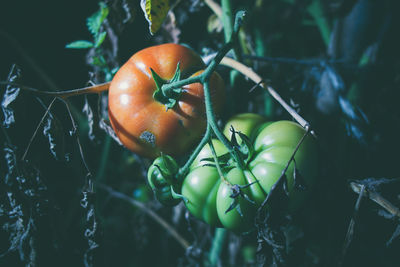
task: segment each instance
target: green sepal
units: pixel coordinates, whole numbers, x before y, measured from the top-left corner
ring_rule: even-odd
[[[254,152],[254,147],[249,137],[248,137],[244,134],[240,132],[235,132],[238,134],[242,141],[242,143],[239,148],[239,151],[244,155],[245,161],[246,163],[252,159]]]
[[[165,154],[161,154],[161,156],[157,159],[159,159],[159,163],[158,165],[155,161],[154,165],[159,171],[168,184],[172,185],[176,183],[176,175],[179,169],[179,168],[175,160],[170,156]]]
[[[251,160],[254,154],[255,150],[253,145],[249,137],[239,131],[237,131],[231,126],[230,130],[232,133],[231,138],[231,142],[233,146],[234,149],[241,155],[244,160],[246,164]],[[236,134],[240,137],[241,141],[240,145],[236,137]]]
[[[226,153],[217,157],[218,163],[221,165],[227,164],[231,158],[231,156],[229,152]],[[204,158],[199,161],[201,162],[208,162],[213,163],[215,162],[214,157],[207,157],[209,158]]]
[[[186,205],[189,201],[186,197],[181,194],[176,193],[173,187],[173,186],[170,187],[171,190],[171,194],[174,199],[182,199],[185,203]]]
[[[182,93],[182,88],[175,88],[171,90],[167,91],[163,90],[162,88],[164,84],[167,84],[176,82],[180,80],[181,76],[180,66],[180,62],[178,62],[176,70],[174,75],[172,79],[170,80],[166,80],[162,78],[151,68],[150,69],[157,88],[154,92],[153,94],[153,98],[157,101],[165,105],[166,106],[166,110],[171,109],[175,106],[180,97]]]

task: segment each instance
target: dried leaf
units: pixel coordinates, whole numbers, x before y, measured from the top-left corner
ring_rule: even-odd
[[[97,133],[96,132],[96,127],[98,127],[99,123],[99,116],[97,110],[93,110],[92,106],[88,97],[89,96],[85,96],[85,101],[84,106],[82,110],[86,115],[88,120],[89,131],[88,132],[88,136],[91,141],[95,141]]]
[[[140,4],[145,16],[145,17],[149,24],[149,30],[152,35],[158,31],[166,17],[169,10],[170,9],[169,0],[141,0]]]
[[[49,114],[49,115],[46,122],[43,127],[43,134],[47,137],[49,144],[49,148],[51,153],[57,161],[58,160],[66,160],[67,158],[65,151],[65,147],[64,130],[62,125],[58,119],[57,119],[53,116]]]
[[[13,103],[19,94],[20,90],[21,89],[15,86],[7,85],[6,88],[1,104],[2,109],[4,117],[3,125],[5,128],[9,128],[11,124],[15,123],[14,111],[13,110],[10,105]],[[7,79],[7,82],[15,82],[19,79],[20,75],[20,70],[15,66],[17,65],[13,65],[11,68],[10,72]]]
[[[99,121],[99,127],[102,129],[111,137],[120,145],[122,146],[122,144],[120,140],[119,139],[111,126],[103,119]]]

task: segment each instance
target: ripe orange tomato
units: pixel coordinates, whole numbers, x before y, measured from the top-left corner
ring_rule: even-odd
[[[157,88],[151,73],[150,67],[162,78],[166,80],[172,79],[179,61],[182,79],[201,73],[205,65],[200,56],[190,49],[184,46],[176,44],[164,44],[143,49],[135,54],[121,67],[112,80],[109,91],[109,118],[112,126],[118,137],[125,147],[140,155],[152,158],[159,156],[161,152],[171,155],[181,155],[193,146],[205,130],[206,125],[205,108],[203,86],[199,83],[191,84],[183,87],[184,90],[173,109],[167,110],[165,105],[155,100],[152,95]],[[210,82],[210,89],[215,111],[220,110],[224,97],[224,86],[223,81],[217,73],[213,73]]]

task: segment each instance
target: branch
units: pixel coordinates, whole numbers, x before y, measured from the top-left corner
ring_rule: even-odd
[[[400,212],[399,208],[398,208],[378,193],[371,190],[370,190],[366,187],[364,190],[364,196],[368,197],[369,198],[378,204],[394,216],[396,216],[400,218]],[[360,194],[364,185],[361,184],[356,182],[351,182],[350,185],[351,188],[355,193]]]
[[[310,124],[296,112],[293,108],[288,105],[274,89],[270,86],[266,85],[262,78],[249,67],[231,58],[225,57],[221,60],[221,64],[232,68],[240,72],[249,78],[257,84],[260,84],[260,86],[268,91],[276,101],[280,103],[283,107],[302,127],[306,129],[308,128]],[[315,138],[316,136],[315,131],[311,130],[310,132]]]
[[[37,94],[50,96],[57,97],[65,99],[71,96],[75,96],[84,94],[93,93],[99,93],[108,90],[110,85],[110,82],[108,82],[91,86],[63,91],[43,91],[32,87],[21,85],[17,83],[8,82],[4,81],[0,81],[0,85],[9,85],[16,86],[26,91]]]

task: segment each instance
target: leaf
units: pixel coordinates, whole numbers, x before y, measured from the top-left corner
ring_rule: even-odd
[[[1,106],[4,116],[3,126],[6,128],[10,128],[8,127],[15,122],[14,112],[12,108],[10,106],[15,100],[19,94],[20,90],[20,88],[14,86],[8,85],[7,84],[6,88],[1,104]],[[8,82],[16,82],[16,81],[20,76],[20,70],[15,66],[17,65],[13,65],[11,68],[10,72],[7,79]]]
[[[98,35],[97,36],[95,39],[95,43],[94,47],[97,48],[101,46],[101,45],[104,41],[107,34],[107,32],[103,32]]]
[[[72,49],[84,49],[91,48],[95,45],[93,43],[85,40],[77,40],[79,41],[75,41],[66,45],[65,48]]]
[[[86,115],[87,116],[89,129],[88,134],[90,141],[97,143],[100,141],[96,139],[96,137],[99,133],[98,134],[99,128],[99,116],[97,101],[96,101],[98,97],[97,95],[89,97],[87,94],[85,97],[85,102],[84,106],[82,110]]]
[[[92,35],[96,38],[99,33],[99,32],[101,25],[108,15],[109,14],[109,10],[107,6],[104,2],[99,2],[100,10],[96,12],[91,16],[87,19],[87,26]]]
[[[167,15],[170,8],[169,1],[170,0],[141,0],[140,4],[145,16],[145,17],[149,24],[149,30],[152,35],[157,32],[160,28]]]

